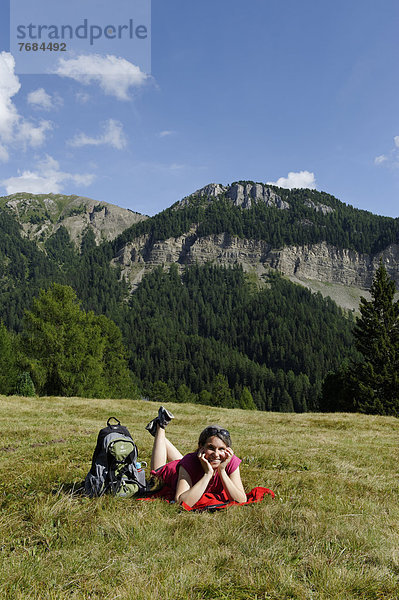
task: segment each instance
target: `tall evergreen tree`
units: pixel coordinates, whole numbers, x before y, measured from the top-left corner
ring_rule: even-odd
[[[212,404],[219,407],[228,408],[234,407],[234,402],[228,382],[227,378],[222,374],[218,373],[215,377],[212,384]]]
[[[13,393],[16,383],[18,375],[17,357],[16,350],[16,336],[8,331],[2,322],[0,322],[0,394],[9,394]]]
[[[47,291],[41,290],[39,297],[34,299],[31,310],[26,312],[23,336],[23,347],[30,364],[30,371],[40,394],[65,396],[80,395],[90,395],[88,387],[92,387],[101,377],[101,366],[100,361],[101,351],[100,346],[102,342],[100,332],[90,328],[92,332],[85,330],[86,320],[86,313],[81,309],[80,304],[73,289],[67,286],[53,284]]]
[[[372,299],[368,302],[365,298],[361,299],[360,309],[361,315],[354,330],[355,344],[364,359],[353,363],[351,370],[351,386],[353,390],[355,410],[367,413],[399,416],[399,302],[394,300],[395,284],[389,277],[381,262],[377,270],[370,290]]]
[[[103,315],[97,317],[91,310],[87,313],[82,309],[80,301],[71,287],[54,283],[47,291],[41,290],[39,297],[34,299],[31,310],[25,313],[25,328],[22,335],[23,347],[31,373],[39,393],[47,395],[100,397],[134,397],[136,393],[128,368],[120,332],[117,326]]]
[[[239,398],[239,406],[241,409],[250,410],[256,410],[256,405],[253,399],[253,397],[248,387],[244,386],[244,387]]]

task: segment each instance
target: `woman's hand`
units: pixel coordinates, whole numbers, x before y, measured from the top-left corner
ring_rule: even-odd
[[[202,448],[198,451],[197,455],[199,459],[205,474],[211,475],[213,476],[214,475],[214,471],[211,465],[207,459],[205,457],[205,452],[203,448]]]
[[[234,454],[234,452],[231,447],[226,447],[224,450],[224,454],[225,456],[223,461],[219,464],[218,469],[219,473],[222,471],[224,471],[231,460]]]

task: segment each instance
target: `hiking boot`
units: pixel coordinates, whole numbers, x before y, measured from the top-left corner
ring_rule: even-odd
[[[146,428],[153,437],[155,437],[157,429],[157,425],[164,429],[168,424],[175,416],[169,411],[162,406],[158,410],[158,416],[148,423]]]
[[[148,426],[145,427],[153,437],[155,437],[157,429],[157,424],[158,426],[159,420],[157,416],[156,418],[155,418],[146,425]]]
[[[158,412],[158,416],[159,424],[161,428],[165,428],[168,423],[175,417],[172,413],[162,406],[161,405]]]

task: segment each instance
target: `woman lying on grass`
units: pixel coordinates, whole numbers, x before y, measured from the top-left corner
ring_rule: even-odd
[[[231,447],[231,439],[228,431],[216,425],[212,425],[204,429],[200,435],[197,450],[184,456],[176,448],[166,437],[165,428],[174,416],[163,407],[160,407],[157,417],[150,422],[146,428],[154,437],[154,441],[151,460],[151,475],[163,482],[162,496],[170,495],[176,502],[192,507],[202,499],[207,493],[222,501],[234,501],[240,503],[246,502],[247,498],[241,479],[239,467],[241,461],[234,453]]]

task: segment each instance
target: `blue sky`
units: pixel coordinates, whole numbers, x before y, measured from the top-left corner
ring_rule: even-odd
[[[224,0],[195,2],[186,0],[153,0],[151,20],[151,75],[135,63],[127,51],[89,53],[65,61],[54,75],[17,73],[10,47],[9,7],[2,3],[0,34],[0,195],[17,191],[54,192],[83,195],[152,215],[210,182],[226,184],[238,180],[274,182],[285,187],[311,187],[331,193],[346,203],[383,215],[399,217],[399,112],[398,41],[399,3],[395,0],[301,0]]]

